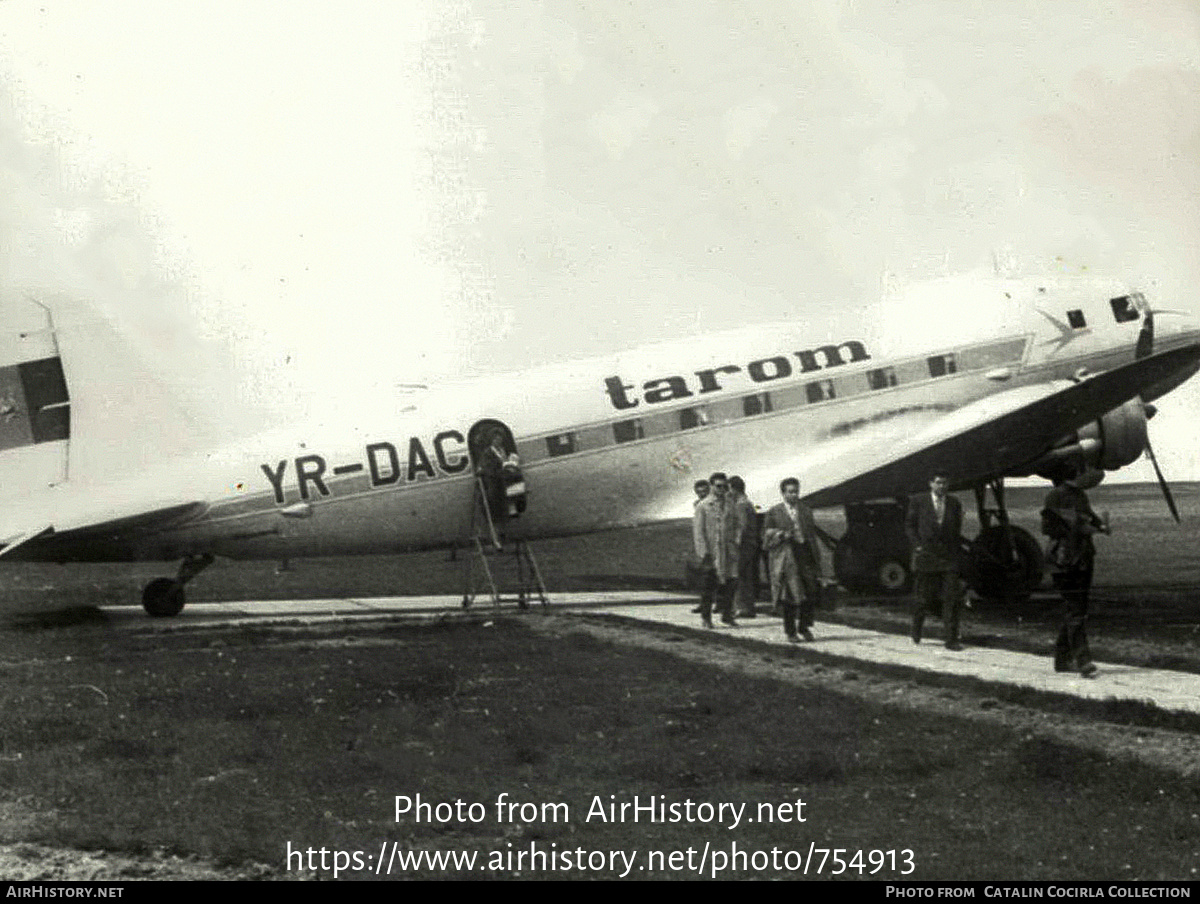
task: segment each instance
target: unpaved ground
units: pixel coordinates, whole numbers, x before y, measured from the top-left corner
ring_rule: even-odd
[[[583,630],[602,639],[654,649],[683,658],[759,678],[768,678],[791,684],[822,687],[835,692],[901,708],[1002,725],[1030,737],[1041,736],[1101,752],[1116,759],[1131,758],[1190,779],[1200,775],[1200,736],[1189,732],[1109,723],[1005,702],[972,688],[966,682],[936,687],[925,686],[916,681],[890,678],[866,666],[829,665],[804,658],[803,648],[767,652],[743,650],[734,645],[712,644],[701,633],[648,631],[631,624],[559,616],[528,622],[535,629],[558,633]]]
[[[915,711],[1005,726],[1028,740],[1045,738],[1099,752],[1116,761],[1133,760],[1187,780],[1200,775],[1200,736],[1184,731],[1115,724],[1004,701],[965,683],[925,685],[918,680],[890,677],[865,665],[830,664],[805,655],[803,649],[770,649],[757,644],[714,642],[712,635],[684,630],[652,629],[621,620],[566,614],[535,615],[522,619],[531,629],[559,637],[583,631],[605,641],[649,649],[756,678],[766,678],[798,686],[816,686],[844,695]],[[37,844],[0,845],[0,877],[11,880],[106,881],[178,879],[230,880],[303,879],[311,876],[282,870],[278,865],[254,864],[232,868],[160,851],[137,856],[93,851],[53,849]],[[353,626],[354,635],[318,641],[348,647],[391,644],[395,641],[372,636],[363,624]],[[21,811],[12,804],[0,819],[10,827],[42,819],[47,815]]]
[[[0,875],[7,881],[90,881],[94,882],[144,880],[252,880],[270,878],[285,878],[266,865],[243,866],[236,869],[222,869],[198,860],[160,853],[138,857],[108,853],[51,849],[40,844],[0,845]]]

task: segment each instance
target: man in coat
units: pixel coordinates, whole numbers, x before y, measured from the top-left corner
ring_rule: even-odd
[[[1055,643],[1054,667],[1056,671],[1077,671],[1085,678],[1093,678],[1097,671],[1091,655],[1086,633],[1086,620],[1095,559],[1093,536],[1096,532],[1109,533],[1108,523],[1094,512],[1080,483],[1083,475],[1079,473],[1066,478],[1060,477],[1046,498],[1042,512],[1042,530],[1051,538],[1047,558],[1052,570],[1052,578],[1064,601],[1063,622]]]
[[[737,584],[734,599],[734,607],[739,617],[754,618],[756,614],[755,606],[758,574],[759,544],[758,514],[753,503],[747,498],[744,480],[736,475],[729,478],[730,496],[735,518],[735,543],[738,549],[737,574]]]
[[[694,550],[704,574],[700,604],[702,622],[707,627],[712,627],[711,617],[714,601],[722,623],[732,626],[736,624],[732,611],[732,601],[736,585],[738,556],[735,511],[728,499],[728,479],[724,472],[715,472],[709,479],[711,494],[694,506],[693,525]]]
[[[930,479],[928,492],[918,494],[910,499],[906,515],[906,532],[913,551],[912,565],[915,579],[915,599],[912,624],[912,640],[919,644],[926,615],[940,609],[945,627],[945,644],[948,649],[961,650],[960,621],[963,598],[963,585],[959,575],[959,567],[963,511],[960,500],[947,493],[948,479],[944,473],[935,473]]]
[[[813,641],[814,610],[820,591],[819,575],[820,563],[817,537],[812,512],[799,498],[800,485],[798,479],[789,476],[780,483],[780,490],[783,500],[768,511],[763,522],[762,540],[768,554],[772,599],[783,607],[785,633],[790,641],[797,642],[802,636],[805,641]]]

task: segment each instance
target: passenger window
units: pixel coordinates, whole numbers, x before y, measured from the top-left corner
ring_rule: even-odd
[[[751,395],[743,398],[743,414],[748,417],[754,416],[773,411],[772,401],[770,393],[763,393]]]
[[[1086,320],[1082,310],[1076,309],[1067,312],[1068,324],[1075,329],[1081,329],[1086,327]]]
[[[869,371],[867,374],[868,382],[871,389],[874,390],[884,389],[898,385],[897,379],[894,368],[889,367]]]
[[[814,403],[834,399],[835,397],[835,391],[832,381],[828,380],[822,380],[809,383],[805,386],[808,403]]]
[[[576,451],[577,441],[576,433],[571,432],[561,434],[552,436],[546,438],[547,449],[550,456],[556,456],[570,454]]]
[[[681,410],[679,414],[679,419],[680,429],[687,430],[706,425],[710,422],[707,410],[701,407],[696,408],[686,408]]]
[[[1110,302],[1116,322],[1121,323],[1127,322],[1139,319],[1140,314],[1139,310],[1135,307],[1133,296],[1124,296],[1111,299]]]
[[[957,372],[957,363],[955,355],[952,352],[947,354],[934,356],[927,359],[929,373],[931,377],[940,377]]]
[[[613,423],[613,434],[617,443],[622,443],[636,440],[644,438],[644,428],[641,419],[632,419]]]

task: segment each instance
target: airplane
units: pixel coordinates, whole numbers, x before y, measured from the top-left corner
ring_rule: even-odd
[[[372,414],[356,403],[353,427],[277,429],[197,455],[171,459],[119,479],[82,473],[74,452],[89,425],[75,413],[104,410],[88,396],[112,391],[80,375],[79,348],[61,350],[52,306],[28,298],[8,305],[9,332],[0,336],[0,463],[11,493],[0,502],[0,556],[16,561],[180,561],[178,572],[146,584],[141,603],[151,616],[174,616],[184,607],[184,586],[217,558],[290,560],[306,556],[389,553],[464,546],[477,504],[476,466],[488,437],[498,428],[520,461],[528,493],[527,510],[505,528],[510,537],[528,540],[628,527],[691,515],[692,482],[718,469],[742,474],[753,491],[768,494],[787,475],[800,478],[804,497],[814,508],[844,506],[848,528],[833,550],[834,573],[846,588],[901,592],[912,578],[902,524],[904,498],[925,488],[934,470],[949,474],[952,488],[974,490],[982,533],[970,545],[970,580],[981,594],[1020,598],[1041,580],[1042,557],[1037,540],[1008,521],[1003,481],[1086,464],[1092,480],[1152,453],[1146,430],[1152,403],[1200,371],[1200,321],[1185,312],[1153,309],[1144,294],[1115,281],[1088,277],[996,278],[967,274],[909,286],[870,311],[853,310],[654,344],[617,354],[396,394]],[[1155,460],[1162,490],[1177,521],[1178,512]]]

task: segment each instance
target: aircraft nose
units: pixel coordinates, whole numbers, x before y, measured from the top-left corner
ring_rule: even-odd
[[[1147,320],[1154,324],[1153,329],[1156,329],[1160,338],[1171,347],[1200,345],[1200,316],[1188,311],[1164,309],[1151,309],[1147,314]]]
[[[1190,337],[1192,342],[1196,343],[1200,343],[1200,316],[1186,312],[1180,319],[1180,326],[1181,332]]]

